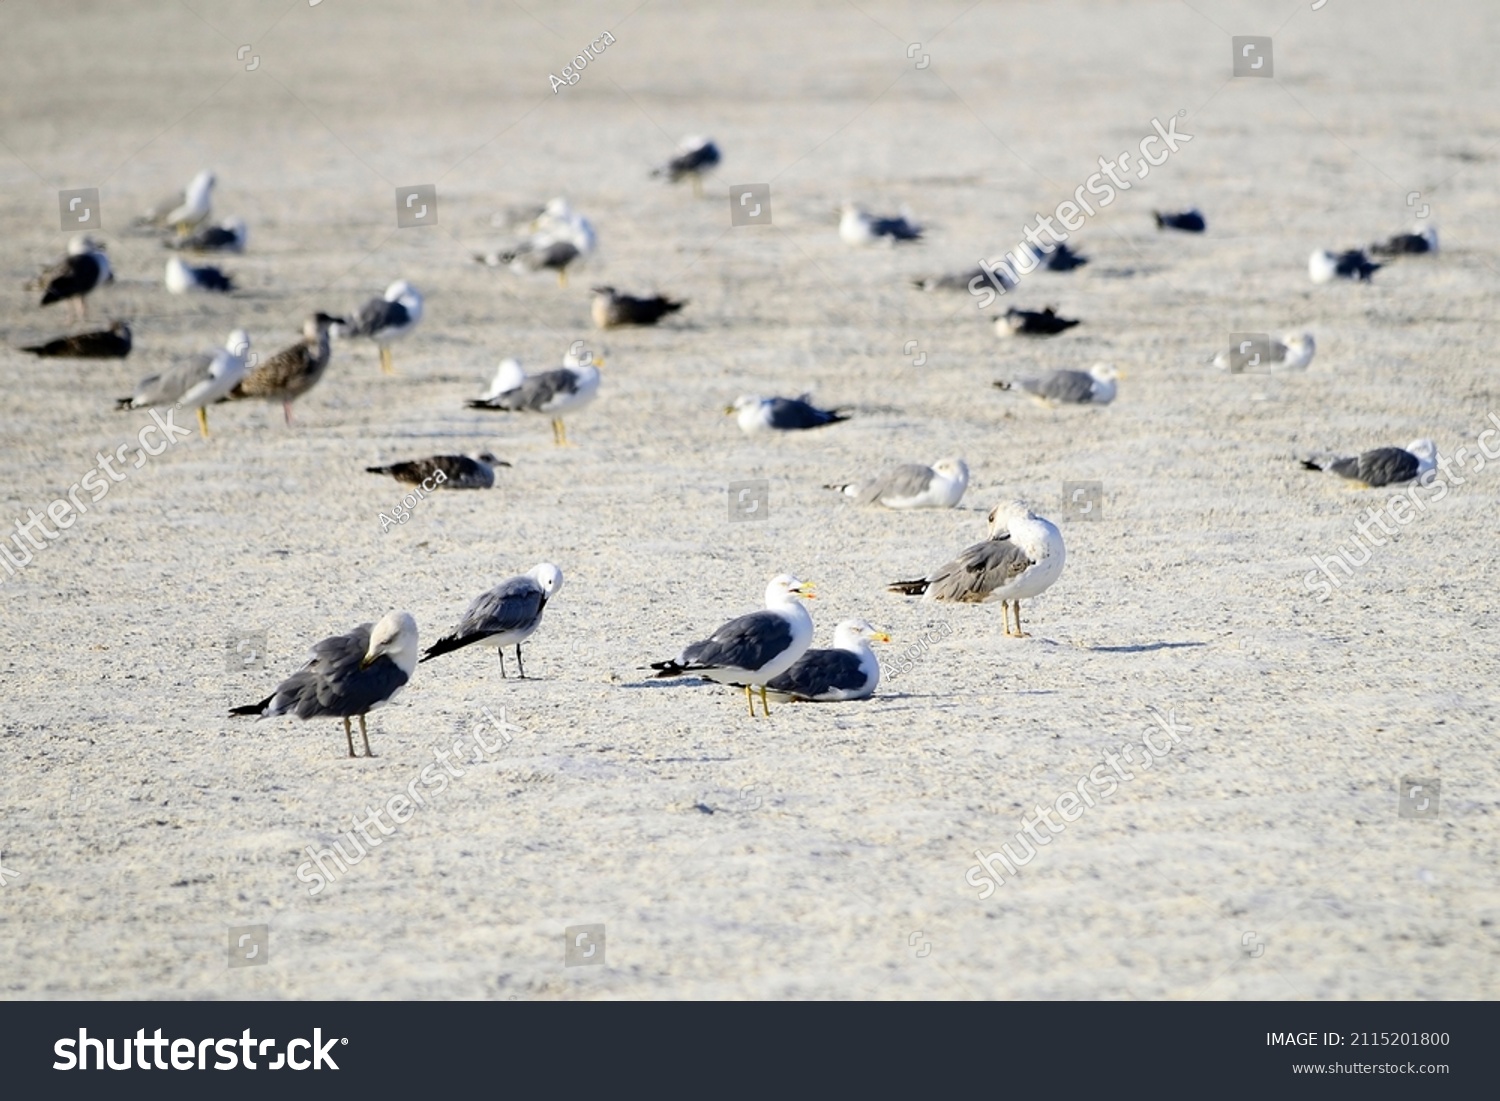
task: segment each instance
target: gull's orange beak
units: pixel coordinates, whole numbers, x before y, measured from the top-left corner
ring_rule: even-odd
[[[889,643],[893,640],[888,633],[880,631],[876,631],[871,636],[874,641],[885,643]]]
[[[814,591],[814,587],[812,583],[804,582],[790,591],[795,594],[809,600],[816,599],[816,595]]]

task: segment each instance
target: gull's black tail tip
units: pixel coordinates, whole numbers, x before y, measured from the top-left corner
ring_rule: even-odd
[[[907,596],[919,596],[925,594],[930,583],[925,579],[899,581],[889,583],[887,591]]]
[[[254,704],[238,706],[230,709],[230,714],[234,716],[261,716],[270,705],[274,698],[274,694]]]

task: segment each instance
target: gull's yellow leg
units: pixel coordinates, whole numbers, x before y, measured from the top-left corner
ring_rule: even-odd
[[[567,284],[566,269],[558,269],[558,284],[560,288],[566,288]]]
[[[763,685],[759,687],[763,713],[765,717],[769,717],[769,711],[766,687]]]
[[[210,434],[209,432],[206,414],[206,408],[200,405],[197,410],[197,415],[200,428],[200,433],[203,438],[208,438]]]
[[[380,345],[380,355],[382,372],[386,374],[394,374],[393,362],[393,358],[389,347],[385,345]]]
[[[747,685],[744,687],[750,716],[752,719],[755,717],[754,700],[751,686]]]
[[[365,750],[365,757],[373,757],[368,740],[365,717],[363,713],[359,717],[359,723]]]
[[[352,740],[352,735],[349,718],[347,716],[343,718],[343,723],[346,734],[346,738],[348,745],[348,753],[350,758],[355,758],[355,754]]]

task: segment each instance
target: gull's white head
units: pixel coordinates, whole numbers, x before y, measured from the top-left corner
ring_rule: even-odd
[[[549,563],[542,563],[533,568],[527,575],[533,579],[541,588],[548,599],[556,595],[563,582],[563,575],[558,567]]]
[[[1313,334],[1309,332],[1298,334],[1289,334],[1283,337],[1282,343],[1287,347],[1287,354],[1281,366],[1296,369],[1306,368],[1315,354],[1316,346]]]
[[[394,302],[409,298],[414,298],[420,302],[421,296],[414,286],[404,279],[393,281],[386,289],[383,296],[387,302]]]
[[[1038,518],[1025,503],[1018,500],[999,503],[988,514],[988,525],[992,535],[1008,531],[1012,523],[1037,520]]]
[[[1434,441],[1428,438],[1415,439],[1407,445],[1405,450],[1419,459],[1419,477],[1434,469],[1437,463],[1438,452]]]
[[[251,339],[247,331],[241,328],[237,328],[230,333],[225,343],[225,348],[237,357],[243,357],[248,354],[251,343]]]
[[[834,636],[835,646],[840,649],[861,649],[869,642],[891,643],[891,637],[888,633],[876,629],[865,620],[856,618],[843,621],[836,626]]]
[[[798,598],[815,599],[814,586],[799,579],[793,575],[783,574],[772,578],[768,585],[765,596],[766,607],[776,607],[794,604]]]
[[[1313,251],[1309,259],[1308,269],[1311,280],[1315,283],[1328,283],[1336,277],[1337,260],[1333,253],[1325,249]]]
[[[970,473],[965,460],[960,457],[945,457],[934,463],[932,469],[941,476],[966,487],[969,481]]]
[[[207,170],[202,170],[194,176],[185,190],[186,196],[190,202],[206,197],[216,184],[216,177],[213,171]]]
[[[1099,362],[1091,366],[1088,372],[1092,378],[1099,382],[1110,383],[1124,377],[1111,363]]]
[[[380,620],[371,631],[367,652],[361,662],[361,668],[367,667],[382,656],[387,657],[410,677],[418,661],[419,652],[417,623],[409,612],[391,612]]]

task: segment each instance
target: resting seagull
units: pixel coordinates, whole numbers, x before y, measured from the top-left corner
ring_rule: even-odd
[[[609,286],[593,287],[594,298],[591,305],[591,315],[596,326],[601,329],[632,325],[648,326],[655,324],[664,317],[683,308],[685,301],[674,301],[664,296],[639,297],[621,293]]]
[[[1251,361],[1255,353],[1249,348],[1242,352],[1238,347],[1218,352],[1211,360],[1212,365],[1230,373],[1239,373],[1258,368],[1273,371],[1303,370],[1308,367],[1316,351],[1314,336],[1310,333],[1284,335],[1281,341],[1272,341],[1269,348],[1270,356],[1265,362],[1257,363]]]
[[[583,255],[573,241],[542,238],[533,238],[511,249],[482,254],[475,254],[474,259],[491,267],[505,267],[517,274],[551,271],[556,273],[559,287],[567,287],[566,269]]]
[[[423,295],[406,280],[397,280],[386,288],[383,297],[369,299],[354,315],[351,321],[336,326],[334,332],[339,338],[350,337],[370,339],[378,345],[382,372],[388,374],[394,374],[390,343],[412,331],[421,320],[423,311]]]
[[[331,325],[342,323],[341,319],[319,312],[308,317],[305,321],[302,340],[282,350],[249,371],[227,396],[231,400],[254,398],[282,403],[286,425],[291,425],[291,403],[317,384],[327,367],[331,356],[329,329]]]
[[[695,197],[702,197],[702,178],[721,163],[721,152],[711,138],[690,135],[682,140],[675,155],[668,162],[650,172],[653,178],[664,178],[674,184],[685,178],[691,179]]]
[[[1019,335],[1032,336],[1050,336],[1059,334],[1081,323],[1079,320],[1059,317],[1052,306],[1039,312],[1022,310],[1013,307],[995,319],[995,328],[997,335],[1004,337]]]
[[[859,505],[880,505],[891,509],[954,508],[965,493],[969,479],[969,470],[963,458],[951,457],[936,461],[931,467],[919,464],[904,464],[885,471],[865,482],[826,486],[855,499]]]
[[[207,219],[211,211],[212,191],[217,181],[213,172],[203,169],[192,179],[185,189],[155,205],[136,220],[136,224],[160,227],[176,227],[179,233],[183,233]]]
[[[814,599],[812,586],[790,575],[778,575],[769,582],[765,596],[766,609],[732,619],[704,640],[690,644],[675,659],[651,664],[659,679],[694,674],[716,682],[744,688],[751,717],[755,715],[752,687],[759,685],[763,712],[769,716],[766,684],[788,670],[809,648],[813,634],[812,620],[799,598]]]
[[[128,323],[117,320],[112,322],[109,329],[62,337],[37,345],[25,346],[21,349],[39,357],[74,358],[123,358],[129,355],[132,347],[132,333]]]
[[[209,292],[226,293],[234,289],[232,278],[216,267],[208,266],[195,267],[189,265],[179,257],[174,256],[167,261],[164,278],[165,286],[170,293],[181,294],[196,292]]]
[[[1053,406],[1068,404],[1108,404],[1114,400],[1117,390],[1117,380],[1125,377],[1110,364],[1097,362],[1086,372],[1071,370],[1054,370],[1041,377],[1025,377],[1013,381],[997,381],[992,384],[999,389],[1008,391],[1019,390],[1028,394],[1043,404]]]
[[[382,466],[366,467],[366,472],[392,476],[400,483],[416,485],[435,479],[440,472],[443,476],[436,488],[453,489],[488,489],[494,485],[494,468],[511,466],[488,452],[482,452],[475,458],[459,455],[439,455]]]
[[[1154,218],[1158,229],[1174,229],[1187,232],[1202,233],[1206,228],[1206,222],[1202,214],[1197,208],[1181,212],[1161,212],[1153,211]]]
[[[1362,250],[1352,249],[1336,255],[1328,250],[1315,250],[1310,257],[1308,267],[1310,279],[1316,284],[1325,284],[1340,278],[1368,282],[1375,271],[1379,270],[1383,265],[1372,262]]]
[[[215,225],[200,226],[195,232],[162,241],[164,248],[202,252],[231,252],[237,254],[243,253],[247,243],[247,228],[244,220],[236,216],[226,219]]]
[[[131,397],[118,399],[118,408],[124,410],[170,405],[197,410],[201,436],[209,437],[206,406],[225,398],[245,376],[250,339],[245,330],[237,329],[230,333],[224,347],[194,358],[167,372],[142,379]]]
[[[1303,469],[1330,472],[1355,483],[1355,488],[1377,488],[1423,478],[1436,467],[1437,451],[1433,440],[1424,438],[1412,441],[1406,448],[1380,447],[1353,457],[1342,457],[1328,453],[1320,453],[1302,461]]]
[[[892,582],[890,592],[942,601],[980,603],[999,599],[1005,619],[1005,634],[1009,637],[1028,637],[1021,628],[1020,601],[1038,596],[1055,582],[1063,570],[1066,552],[1058,527],[1031,512],[1022,502],[1014,501],[997,505],[989,514],[989,537],[984,541],[964,549],[958,556],[918,580]],[[1014,606],[1015,632],[1011,632],[1009,609]]]
[[[257,703],[231,709],[231,714],[269,717],[291,714],[302,720],[321,717],[342,717],[350,758],[356,757],[349,718],[358,717],[366,757],[372,757],[364,715],[392,699],[408,681],[417,665],[418,631],[414,618],[407,612],[392,612],[375,624],[362,624],[346,634],[327,638],[314,645],[309,662],[298,672],[281,683],[271,695]]]
[[[78,319],[85,319],[87,312],[85,298],[100,286],[113,280],[113,274],[103,246],[87,235],[77,235],[70,240],[65,258],[43,273],[30,285],[44,290],[39,304],[44,307],[54,302],[71,299]]]
[[[1425,227],[1418,226],[1411,232],[1396,235],[1383,242],[1373,244],[1368,251],[1374,255],[1392,257],[1407,255],[1434,253],[1438,252],[1438,237],[1436,228],[1431,226]]]
[[[879,217],[870,215],[856,204],[848,203],[842,208],[839,229],[840,239],[852,246],[864,246],[880,243],[891,245],[901,242],[921,240],[922,227],[912,222],[905,211],[897,217]]]
[[[742,395],[723,411],[728,415],[734,415],[741,430],[747,434],[768,430],[787,431],[811,429],[844,421],[850,418],[838,410],[826,410],[815,407],[808,400],[811,394],[804,394],[796,399]]]
[[[586,351],[578,355],[571,351],[565,355],[563,367],[528,376],[516,359],[502,360],[487,396],[466,402],[469,408],[489,410],[539,413],[550,416],[556,446],[569,446],[562,415],[580,410],[596,399],[601,379],[598,366],[603,362]]]
[[[767,683],[766,690],[780,702],[837,702],[869,699],[879,683],[880,666],[870,645],[871,641],[890,643],[891,635],[875,629],[861,618],[841,622],[836,626],[833,649],[809,649],[788,670]]]
[[[547,603],[560,589],[564,577],[557,566],[543,562],[526,574],[510,579],[475,599],[469,606],[457,626],[424,653],[420,661],[425,662],[442,655],[475,644],[495,648],[499,657],[502,677],[505,677],[504,647],[513,644],[520,678],[525,679],[521,656],[521,644],[537,630]]]

